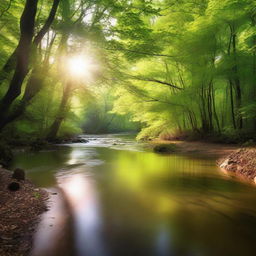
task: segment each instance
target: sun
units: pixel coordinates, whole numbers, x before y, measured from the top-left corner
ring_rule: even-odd
[[[73,56],[68,59],[68,70],[71,76],[73,77],[82,78],[80,77],[88,78],[90,75],[93,64],[90,58],[85,56]]]

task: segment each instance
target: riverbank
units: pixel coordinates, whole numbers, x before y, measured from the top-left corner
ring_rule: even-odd
[[[176,153],[187,154],[192,154],[205,155],[215,157],[218,159],[227,156],[239,148],[239,146],[234,144],[228,144],[212,143],[196,141],[187,141],[167,140],[163,140],[158,139],[151,141],[151,145],[154,149],[156,146],[173,145],[175,146],[175,149],[174,149]]]
[[[4,169],[0,168],[0,256],[24,256],[28,254],[32,246],[32,239],[37,222],[38,223],[40,215],[47,210],[46,204],[45,204],[48,197],[48,193],[41,189],[36,188],[28,179],[18,181],[12,178],[12,172]],[[8,185],[13,182],[19,183],[19,189],[15,191],[11,191],[8,189]]]
[[[215,157],[217,161],[218,166],[229,174],[234,175],[240,178],[255,182],[256,184],[256,147],[244,147],[242,148],[235,144],[231,145],[214,143],[210,143],[194,141],[173,141],[159,140],[155,140],[151,142],[152,148],[157,150],[161,153],[169,153],[173,152],[183,154],[194,154]]]
[[[234,174],[247,179],[256,183],[256,148],[243,148],[237,150],[226,157],[218,161],[218,165],[223,169],[228,172],[232,174]]]

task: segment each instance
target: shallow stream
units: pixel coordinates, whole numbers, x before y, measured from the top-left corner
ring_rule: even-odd
[[[39,186],[49,188],[58,184],[63,190],[67,196],[72,215],[72,229],[63,229],[61,233],[69,232],[68,236],[70,243],[61,255],[88,256],[214,256],[256,256],[256,187],[226,176],[215,164],[216,158],[196,155],[160,155],[145,150],[143,145],[138,143],[129,135],[83,135],[90,143],[81,143],[59,146],[59,150],[30,153],[20,153],[16,155],[14,165],[26,169],[30,179]],[[58,214],[53,217],[49,217],[50,212],[43,218],[49,218],[43,224],[48,226],[48,235],[44,237],[42,230],[38,232],[35,246],[44,251],[49,245],[49,239],[58,243],[58,235],[54,235],[50,238],[50,233],[63,224],[59,221],[65,213],[57,207]]]

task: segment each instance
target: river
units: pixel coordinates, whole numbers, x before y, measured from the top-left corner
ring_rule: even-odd
[[[66,195],[72,219],[71,228],[61,229],[63,217],[66,214],[59,198],[52,204],[52,208],[43,218],[35,240],[35,246],[39,251],[48,249],[47,256],[51,255],[50,243],[58,243],[58,234],[53,232],[59,229],[61,234],[67,236],[69,242],[58,246],[63,248],[61,255],[88,256],[209,256],[256,256],[256,187],[225,175],[215,164],[216,158],[196,155],[159,155],[146,150],[143,144],[137,143],[131,135],[83,135],[89,142],[59,146],[59,150],[45,151],[34,153],[20,152],[15,157],[14,166],[26,169],[29,178],[40,187],[49,188],[59,185]],[[51,191],[52,197],[57,194]],[[55,256],[59,253],[51,253]]]

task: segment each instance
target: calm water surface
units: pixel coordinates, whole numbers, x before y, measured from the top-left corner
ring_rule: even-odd
[[[57,184],[65,190],[73,215],[73,250],[69,255],[82,256],[199,256],[256,256],[256,188],[226,176],[215,166],[215,159],[197,156],[165,155],[159,155],[144,150],[142,145],[135,142],[130,135],[108,135],[96,136],[90,135],[89,143],[60,146],[60,150],[34,153],[20,153],[16,156],[14,165],[26,169],[31,180],[41,187],[52,187]],[[57,220],[53,220],[52,225],[58,225]]]

